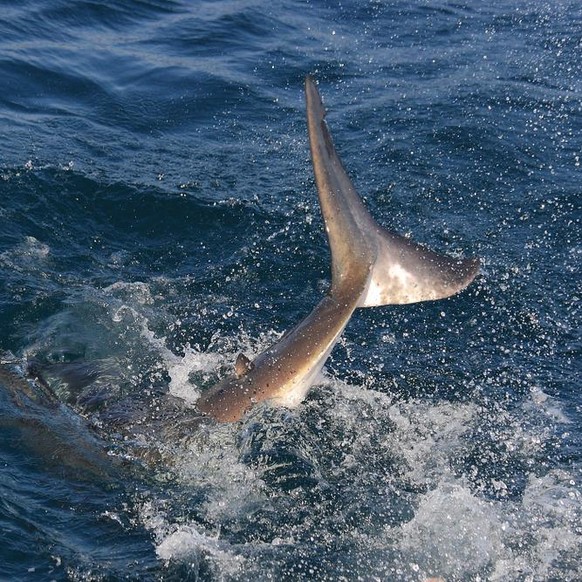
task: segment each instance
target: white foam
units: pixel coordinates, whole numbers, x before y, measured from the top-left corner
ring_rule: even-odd
[[[464,445],[463,437],[470,428],[477,412],[477,407],[472,404],[442,402],[433,404],[413,400],[409,402],[397,402],[389,408],[389,417],[395,425],[396,431],[391,442],[394,451],[406,461],[407,468],[406,477],[418,485],[432,483],[436,477],[449,474],[451,457]]]
[[[193,404],[197,401],[200,395],[200,391],[190,381],[190,375],[194,373],[200,373],[210,375],[214,374],[219,367],[223,362],[223,358],[219,355],[215,353],[206,353],[195,350],[188,345],[184,349],[184,356],[176,356],[167,350],[165,352],[165,361],[168,373],[171,379],[169,387],[169,392],[173,395],[182,399],[188,403]]]
[[[539,386],[532,386],[530,390],[531,402],[531,406],[535,408],[535,412],[541,412],[554,421],[561,424],[570,424],[570,420],[564,413],[556,400],[543,391]]]
[[[2,264],[8,269],[24,272],[41,268],[44,263],[48,260],[51,254],[51,249],[49,245],[40,241],[32,236],[26,236],[22,242],[17,244],[13,248],[0,253],[0,264]]]
[[[491,581],[499,581],[511,579],[539,580],[552,579],[576,580],[579,573],[578,568],[582,560],[582,532],[579,526],[582,521],[582,495],[571,475],[561,470],[554,470],[542,477],[530,476],[521,501],[500,505],[499,509],[504,520],[502,527],[504,547],[502,551],[495,561],[495,566],[490,576]]]
[[[422,497],[412,520],[402,526],[397,534],[400,539],[399,549],[426,572],[448,579],[454,579],[478,575],[502,550],[501,524],[494,505],[476,497],[465,487],[458,483],[443,482]]]
[[[222,575],[234,575],[241,570],[245,559],[234,550],[227,541],[219,540],[219,536],[203,532],[192,524],[174,524],[167,521],[163,514],[164,510],[151,503],[144,503],[141,509],[141,517],[144,524],[153,533],[156,540],[156,554],[159,559],[166,561],[176,561],[197,564],[205,560]]]
[[[156,553],[160,559],[167,560],[191,561],[194,556],[199,560],[206,558],[216,563],[222,575],[233,575],[240,571],[244,562],[244,558],[229,550],[229,545],[216,537],[212,537],[199,532],[191,525],[182,525],[164,537],[156,547]]]

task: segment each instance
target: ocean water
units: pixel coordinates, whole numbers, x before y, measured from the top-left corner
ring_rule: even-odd
[[[502,3],[423,1],[89,1],[40,0],[0,3],[0,394],[0,580],[396,580],[579,580],[582,574],[582,423],[580,310],[582,105],[582,5],[572,0],[508,0]],[[239,423],[219,426],[197,419],[193,408],[199,393],[229,369],[240,351],[252,356],[308,313],[326,291],[329,279],[329,252],[318,207],[306,136],[303,79],[309,72],[318,80],[339,154],[377,220],[442,252],[482,257],[482,273],[466,292],[441,302],[358,310],[329,361],[322,380],[295,411],[258,406]],[[46,384],[26,381],[26,366],[38,372]]]

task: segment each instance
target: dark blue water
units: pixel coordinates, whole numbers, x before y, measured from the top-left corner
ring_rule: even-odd
[[[7,372],[0,376],[0,578],[8,580],[286,580],[578,580],[582,569],[582,424],[580,311],[582,104],[582,7],[576,1],[438,2],[143,1],[77,2],[0,2],[0,343]],[[339,153],[379,222],[444,252],[482,257],[482,275],[464,294],[441,302],[358,311],[330,360],[322,382],[296,411],[256,408],[240,424],[215,427],[192,422],[190,408],[202,389],[230,367],[240,350],[251,356],[310,311],[328,287],[329,253],[319,214],[306,136],[303,78],[309,72],[318,79]],[[58,401],[35,385],[18,383],[26,362],[41,366]]]

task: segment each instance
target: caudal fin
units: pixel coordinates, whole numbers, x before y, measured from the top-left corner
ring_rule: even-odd
[[[308,125],[312,158],[320,202],[332,255],[332,285],[331,294],[340,293],[347,287],[353,290],[362,289],[359,307],[409,303],[444,298],[459,292],[473,280],[479,269],[479,259],[457,259],[438,254],[406,238],[382,228],[372,217],[359,196],[336,151],[327,125],[324,119],[326,112],[314,81],[308,76],[305,83]]]
[[[480,259],[458,259],[436,253],[404,237],[377,226],[373,235],[377,245],[377,252],[368,287],[360,302],[360,307],[367,307],[391,304],[404,304],[446,298],[460,291],[470,284],[479,271]]]

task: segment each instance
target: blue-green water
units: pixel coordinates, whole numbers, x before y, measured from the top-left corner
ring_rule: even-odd
[[[83,384],[49,379],[61,402],[19,393],[7,375],[0,375],[0,578],[8,580],[304,580],[578,580],[582,569],[582,424],[580,311],[582,104],[582,8],[578,2],[540,0],[485,3],[347,1],[71,2],[1,2],[0,42],[0,349],[12,352],[18,364],[76,363]],[[442,251],[482,257],[482,275],[464,294],[441,302],[358,311],[331,357],[322,382],[296,411],[257,408],[240,424],[215,427],[188,421],[199,392],[230,367],[240,350],[251,356],[308,313],[328,287],[329,253],[319,214],[306,136],[303,79],[308,72],[318,78],[339,152],[371,210],[382,223]]]

